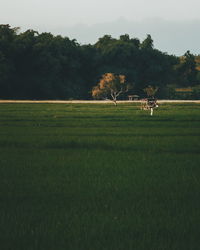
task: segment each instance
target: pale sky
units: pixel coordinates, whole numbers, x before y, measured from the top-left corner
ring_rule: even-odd
[[[188,22],[190,30],[193,26],[192,23],[199,22],[200,0],[125,0],[121,1],[113,0],[0,0],[0,24],[9,24],[13,27],[21,27],[23,31],[27,29],[33,29],[42,32],[51,32],[55,34],[60,34],[73,38],[77,38],[78,42],[83,43],[92,43],[101,36],[109,33],[115,36],[126,33],[127,29],[132,37],[132,35],[141,39],[150,31],[154,30],[155,43],[167,52],[172,53],[181,53],[180,48],[173,48],[171,44],[163,48],[162,47],[163,31],[161,25],[162,23],[166,29],[165,38],[173,36],[170,26],[176,34],[173,23],[179,23],[181,27],[182,36],[188,32]],[[198,37],[195,33],[199,33],[199,29],[198,30],[194,31],[195,40],[193,45],[191,36],[187,49],[195,53],[200,54],[200,46],[196,49],[197,39],[200,45],[200,35]],[[136,28],[136,24],[141,26],[141,32]],[[120,29],[120,21],[125,21],[122,26]],[[181,41],[177,40],[177,44],[180,45]],[[130,28],[132,22],[133,26],[132,31]],[[110,29],[106,28],[109,23]],[[177,26],[178,31],[180,34],[179,26]],[[151,28],[148,23],[152,24]],[[118,31],[116,25],[119,26]],[[123,26],[126,24],[130,26]]]

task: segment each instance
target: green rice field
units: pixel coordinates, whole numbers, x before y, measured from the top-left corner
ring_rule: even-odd
[[[149,115],[149,111],[142,111],[137,104],[120,104],[116,107],[112,104],[0,104],[0,250],[196,250],[200,249],[200,104],[162,104],[155,110],[153,118]]]

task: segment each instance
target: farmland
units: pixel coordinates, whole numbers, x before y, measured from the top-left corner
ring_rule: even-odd
[[[192,103],[182,104],[161,104],[151,118],[148,111],[141,111],[137,104],[120,104],[116,107],[112,104],[19,104],[6,104],[0,103],[0,244],[2,250],[12,249],[17,250],[65,250],[148,250],[194,250],[199,249],[200,241],[200,178],[200,105]]]

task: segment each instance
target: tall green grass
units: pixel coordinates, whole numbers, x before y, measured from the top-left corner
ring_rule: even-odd
[[[130,250],[134,249],[157,250],[195,250],[200,248],[200,180],[200,106],[196,104],[162,104],[151,118],[148,111],[141,111],[137,105],[131,104],[113,105],[73,104],[0,104],[0,249],[33,250],[60,250],[64,249],[75,250]]]

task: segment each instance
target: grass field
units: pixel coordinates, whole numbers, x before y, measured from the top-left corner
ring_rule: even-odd
[[[116,107],[111,104],[0,104],[0,250],[127,250],[200,250],[200,104],[163,104],[155,111],[155,115],[151,118],[148,111],[141,111],[135,104],[121,104]]]

